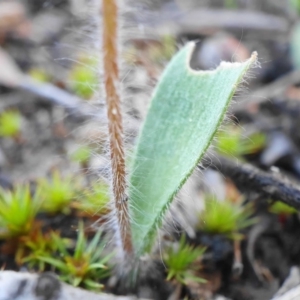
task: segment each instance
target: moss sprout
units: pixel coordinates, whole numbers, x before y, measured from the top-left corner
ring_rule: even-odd
[[[176,248],[172,247],[165,249],[163,257],[164,262],[167,268],[167,280],[174,280],[179,283],[186,285],[188,281],[201,282],[199,283],[207,281],[202,278],[197,276],[197,272],[201,269],[201,259],[205,251],[205,247],[195,247],[187,243],[184,235],[182,235],[178,244]]]
[[[228,126],[226,129],[217,133],[215,146],[217,151],[221,154],[227,156],[242,157],[240,156],[256,153],[264,147],[266,143],[266,138],[265,134],[261,133],[254,133],[245,138],[242,134],[242,130],[240,128],[232,126]]]
[[[108,208],[109,200],[109,187],[103,182],[95,182],[94,184],[93,182],[91,189],[88,190],[83,193],[82,197],[81,197],[74,203],[74,207],[85,213],[86,215],[91,216],[95,216],[99,217],[99,216],[107,214],[109,211],[109,206]]]
[[[82,146],[78,148],[77,147],[76,151],[75,151],[71,154],[71,158],[72,160],[81,164],[86,164],[90,161],[92,154],[92,150],[87,146]]]
[[[285,215],[289,215],[297,213],[297,210],[294,208],[280,201],[276,201],[270,206],[269,210],[271,213],[280,215],[281,214]]]
[[[64,213],[70,213],[70,202],[74,199],[77,192],[77,186],[78,182],[76,181],[74,177],[70,176],[63,178],[59,172],[55,171],[49,179],[43,178],[38,181],[38,193],[42,200],[42,209],[47,212],[53,214],[61,212]]]
[[[108,278],[110,271],[107,265],[113,254],[104,254],[104,248],[105,244],[101,241],[101,232],[98,232],[91,241],[92,242],[88,243],[84,233],[83,223],[80,223],[78,233],[78,237],[76,243],[74,252],[69,250],[66,246],[64,241],[59,236],[54,236],[53,240],[58,250],[59,255],[57,257],[47,256],[39,256],[39,260],[48,264],[56,269],[60,272],[60,278],[65,281],[75,286],[84,285],[86,288],[99,290],[104,286],[99,283],[99,279]]]
[[[21,126],[22,120],[20,113],[16,110],[10,110],[3,112],[0,116],[0,136],[5,137],[16,137],[20,134],[21,130]]]
[[[37,214],[41,207],[41,203],[40,198],[36,194],[33,198],[30,193],[29,186],[18,186],[12,191],[8,191],[0,188],[0,236],[7,237],[19,236],[26,234],[31,231]]]
[[[84,57],[79,58],[78,62],[73,67],[70,72],[69,78],[71,87],[75,94],[85,99],[90,99],[93,95],[98,85],[98,78],[94,66],[98,64],[95,58],[86,56],[82,56]]]
[[[215,198],[211,197],[207,197],[205,201],[205,209],[201,213],[199,217],[199,229],[206,233],[215,234],[222,234],[232,239],[241,239],[242,236],[239,231],[255,223],[256,219],[251,217],[253,210],[250,204],[244,206],[238,203],[234,203],[229,200],[220,201]]]

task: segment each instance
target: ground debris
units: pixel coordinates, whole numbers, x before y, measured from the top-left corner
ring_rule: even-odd
[[[70,286],[59,281],[56,276],[51,273],[44,273],[39,275],[27,273],[20,273],[12,271],[0,271],[0,300],[6,300],[10,299],[21,300],[72,300],[86,299],[93,300],[137,300],[137,298],[133,296],[117,296],[101,293],[103,294],[98,294]]]

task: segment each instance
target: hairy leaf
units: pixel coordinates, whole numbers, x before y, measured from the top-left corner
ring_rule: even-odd
[[[250,59],[243,63],[223,63],[214,71],[195,71],[190,68],[189,63],[195,44],[190,43],[176,54],[164,72],[154,93],[147,117],[139,139],[130,177],[129,204],[133,244],[136,252],[139,255],[150,249],[157,230],[161,223],[165,212],[173,198],[195,167],[205,152],[224,117],[228,105],[235,91],[243,76],[256,59],[256,55],[252,55]]]

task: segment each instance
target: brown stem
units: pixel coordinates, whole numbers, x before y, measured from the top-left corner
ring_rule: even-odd
[[[118,233],[121,239],[123,250],[127,253],[132,253],[132,248],[131,236],[130,232],[127,200],[126,191],[126,182],[125,178],[126,174],[125,167],[125,158],[123,144],[123,137],[122,118],[120,106],[120,86],[118,60],[118,9],[117,0],[103,0],[102,3],[103,29],[103,52],[104,74],[104,78],[106,97],[108,119],[109,123],[110,145],[111,164],[113,177],[112,184],[118,227]]]
[[[221,156],[215,154],[212,160],[201,161],[204,167],[210,167],[221,172],[224,175],[230,178],[241,191],[255,192],[261,195],[266,201],[270,199],[279,200],[300,210],[300,191],[299,184],[292,182],[286,178],[282,178],[275,174],[263,171],[252,165],[247,163],[243,163]]]

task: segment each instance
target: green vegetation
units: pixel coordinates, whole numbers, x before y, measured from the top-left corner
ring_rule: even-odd
[[[79,96],[85,99],[88,99],[92,97],[99,84],[97,74],[95,70],[95,66],[97,66],[97,62],[95,58],[86,56],[85,57],[81,57],[71,70],[69,78],[70,78],[71,89]]]
[[[2,113],[1,112],[0,119],[0,136],[5,137],[16,137],[20,134],[21,130],[21,123],[22,119],[20,114],[19,111],[13,110],[9,110]]]
[[[81,146],[72,153],[71,158],[74,161],[82,164],[86,164],[90,161],[92,154],[92,150],[87,146]]]
[[[70,205],[71,201],[75,198],[76,192],[76,180],[71,176],[63,178],[57,170],[52,174],[51,178],[47,179],[43,178],[38,181],[38,193],[42,200],[42,209],[47,212],[54,214],[60,212],[69,213],[70,209]]]
[[[18,248],[15,255],[15,261],[20,265],[27,263],[28,267],[32,269],[37,267],[39,271],[45,271],[45,262],[39,259],[39,257],[44,256],[51,256],[57,251],[57,247],[53,240],[59,239],[59,234],[55,232],[43,233],[40,226],[35,226],[27,235],[21,236],[18,240]]]
[[[225,8],[230,9],[234,9],[238,8],[238,4],[236,0],[225,0],[224,4]]]
[[[34,68],[29,71],[29,73],[30,77],[37,81],[38,82],[42,83],[49,82],[49,78],[47,74],[41,69]]]
[[[249,205],[242,206],[240,203],[234,203],[229,200],[220,201],[212,197],[207,197],[205,201],[205,209],[201,213],[199,217],[200,222],[199,225],[199,229],[206,233],[215,234],[222,234],[232,239],[241,239],[242,236],[239,231],[255,223],[256,219],[251,217],[253,210],[251,206]]]
[[[98,280],[109,276],[109,269],[106,264],[113,254],[104,255],[104,243],[100,240],[101,236],[101,232],[97,233],[89,244],[84,234],[83,223],[79,224],[78,238],[73,252],[72,245],[67,239],[62,238],[58,232],[44,230],[43,222],[36,220],[38,212],[43,210],[54,214],[69,211],[71,206],[71,201],[74,197],[76,192],[72,177],[62,178],[58,172],[54,172],[49,180],[42,179],[38,182],[37,191],[34,196],[32,196],[28,185],[16,187],[13,191],[0,189],[0,238],[5,240],[6,247],[10,253],[15,253],[15,260],[17,264],[22,265],[26,264],[31,269],[45,270],[47,265],[51,265],[60,271],[62,279],[76,286],[82,285],[90,289],[98,289],[102,287]],[[103,183],[94,183],[91,190],[84,195],[82,202],[80,202],[77,208],[98,216],[108,212],[108,187]]]
[[[297,10],[298,14],[300,13],[300,1],[298,0],[290,0],[290,4],[293,8]]]
[[[223,63],[214,71],[195,71],[190,68],[189,62],[195,47],[195,43],[190,43],[175,55],[163,74],[155,91],[145,123],[140,135],[129,178],[128,199],[127,194],[125,160],[123,148],[121,115],[118,85],[118,76],[117,65],[118,57],[114,55],[118,49],[112,41],[117,36],[116,31],[117,26],[112,17],[102,13],[112,34],[104,34],[108,44],[104,48],[105,84],[107,99],[112,173],[113,179],[111,188],[115,202],[115,214],[118,223],[116,237],[120,237],[123,253],[140,256],[153,247],[157,228],[162,224],[163,218],[174,197],[204,155],[220,125],[238,85],[247,71],[256,60],[256,54],[244,63]],[[84,233],[83,222],[79,226],[78,237],[73,249],[56,233],[44,234],[41,229],[32,230],[36,215],[40,208],[44,211],[52,214],[69,213],[76,197],[77,187],[73,177],[62,177],[59,172],[54,172],[50,179],[39,179],[36,196],[32,200],[28,188],[15,198],[20,198],[23,206],[14,204],[13,192],[7,192],[3,206],[4,211],[0,205],[0,223],[5,234],[19,237],[20,246],[17,252],[17,260],[42,270],[50,266],[59,271],[61,279],[75,286],[81,285],[91,289],[98,289],[102,287],[98,280],[108,277],[110,271],[107,264],[112,255],[106,255],[99,231],[89,243]],[[189,281],[205,282],[197,276],[201,266],[201,257],[206,249],[188,245],[183,235],[176,249],[167,249],[164,255],[164,261],[167,267],[167,279],[186,285]],[[204,225],[199,225],[202,229],[214,233],[222,233],[232,238],[240,238],[239,230],[248,226],[255,221],[250,218],[251,210],[237,205],[223,206],[216,210],[218,203],[214,205],[207,204],[202,218]],[[84,98],[91,98],[98,83],[96,73],[92,67],[96,64],[93,59],[82,58],[70,73],[73,92]],[[107,186],[101,185],[93,185],[94,191],[84,195],[84,200],[76,202],[78,208],[92,214],[108,213]],[[167,36],[158,59],[168,59],[175,48],[174,40]],[[90,159],[90,152],[82,147],[72,158],[84,164]],[[104,7],[114,10],[114,17],[118,16],[114,1],[103,1]],[[12,132],[12,130],[3,130],[3,132]]]
[[[150,54],[150,60],[155,62],[158,63],[164,63],[170,60],[175,53],[176,51],[176,41],[174,37],[170,35],[164,35],[161,41],[161,45],[154,46],[150,47],[150,51],[149,56]]]
[[[112,254],[104,254],[104,243],[100,241],[101,237],[101,231],[97,232],[92,241],[88,243],[84,233],[83,223],[79,223],[78,237],[74,252],[69,251],[64,242],[59,236],[53,236],[53,241],[58,250],[58,257],[45,256],[41,256],[37,259],[52,266],[60,272],[60,278],[65,281],[75,286],[82,285],[90,289],[99,289],[103,287],[98,281],[109,276],[110,272],[107,262],[112,258]]]
[[[216,150],[221,154],[227,156],[240,157],[244,155],[256,153],[264,147],[266,143],[266,136],[262,133],[254,133],[247,137],[242,136],[242,130],[235,126],[229,126],[223,130],[218,132],[216,136],[216,143],[215,141]]]
[[[92,184],[92,188],[84,193],[78,200],[74,205],[76,208],[82,211],[86,214],[90,216],[95,216],[99,217],[99,216],[107,214],[109,210],[108,203],[109,205],[109,187],[103,182],[96,182]]]
[[[197,277],[197,273],[201,268],[201,259],[205,251],[205,247],[194,247],[187,244],[186,239],[184,235],[182,235],[178,244],[178,248],[170,247],[164,251],[163,259],[165,264],[167,268],[167,280],[175,280],[179,283],[186,285],[188,281],[201,282],[199,283],[206,282],[203,278]]]
[[[89,244],[84,234],[83,223],[80,222],[77,242],[73,251],[70,242],[66,239],[62,238],[58,232],[49,231],[44,232],[42,221],[36,221],[37,213],[41,210],[45,210],[52,213],[58,213],[65,212],[70,209],[70,205],[75,193],[71,177],[63,179],[58,172],[54,172],[50,180],[41,179],[37,187],[37,192],[34,197],[30,194],[29,186],[18,186],[15,190],[11,191],[0,189],[0,238],[4,239],[7,247],[11,253],[15,253],[15,260],[18,265],[22,265],[26,264],[30,269],[37,269],[43,272],[48,264],[60,271],[62,279],[76,286],[83,285],[90,289],[98,289],[102,287],[98,280],[109,276],[109,269],[106,264],[112,255],[103,255],[104,243],[100,241],[101,236],[101,232],[97,233]],[[103,214],[108,212],[107,204],[108,200],[107,194],[109,188],[103,183],[95,184],[92,191],[87,192],[80,203],[77,209],[81,209],[91,214]]]
[[[29,233],[34,225],[35,218],[41,206],[40,198],[36,194],[33,198],[30,193],[29,186],[18,186],[12,191],[8,191],[0,188],[0,237],[11,237],[23,235]]]
[[[274,214],[283,215],[289,215],[297,213],[297,210],[294,208],[280,201],[277,201],[271,205],[269,209],[270,212]]]
[[[189,62],[195,46],[192,42],[190,43],[175,55],[164,72],[155,90],[147,117],[140,135],[130,174],[129,197],[129,211],[131,223],[132,241],[136,254],[140,255],[152,248],[157,229],[161,224],[164,215],[174,197],[193,170],[208,148],[225,114],[236,88],[249,68],[256,61],[256,54],[244,63],[222,63],[215,71],[196,71],[190,69]]]

